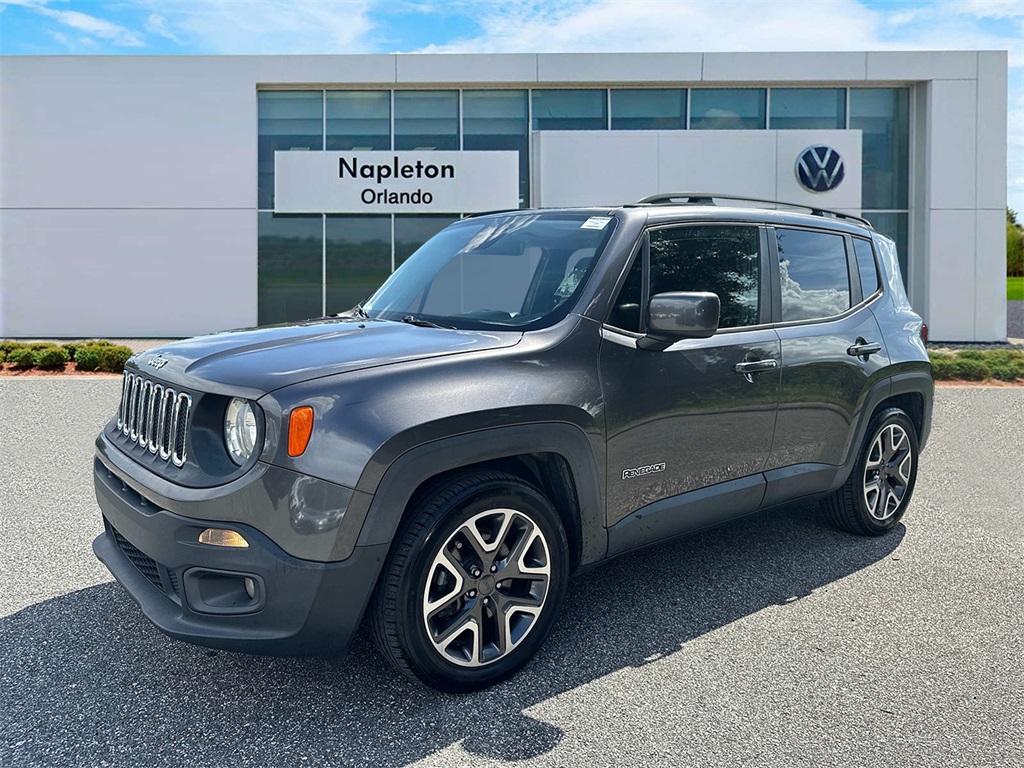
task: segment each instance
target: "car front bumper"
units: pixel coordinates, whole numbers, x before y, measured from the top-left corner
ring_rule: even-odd
[[[352,548],[348,558],[338,562],[317,562],[291,556],[255,527],[235,522],[197,518],[182,514],[181,503],[173,513],[133,488],[120,473],[97,457],[94,469],[95,489],[104,522],[104,531],[93,543],[94,552],[142,609],[145,616],[167,635],[201,645],[235,651],[281,655],[338,654],[344,651],[361,620],[388,550],[387,544]],[[199,533],[208,528],[236,531],[249,543],[247,547],[223,547],[199,543]]]

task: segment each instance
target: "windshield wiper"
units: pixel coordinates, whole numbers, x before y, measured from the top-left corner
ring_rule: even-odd
[[[402,322],[421,327],[444,329],[455,329],[451,326],[438,324],[422,318],[417,318],[412,315],[407,315],[402,318]]]

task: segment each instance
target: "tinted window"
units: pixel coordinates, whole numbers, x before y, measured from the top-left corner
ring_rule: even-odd
[[[260,212],[258,216],[258,321],[261,325],[274,323],[291,322],[321,316],[323,312],[322,281],[323,262],[322,255],[322,219],[321,215],[307,216],[292,216]]]
[[[845,244],[842,236],[801,230],[777,229],[780,265],[783,321],[793,321],[828,317],[840,314],[850,308],[850,289]]]
[[[766,121],[766,89],[693,89],[691,93],[691,112],[690,127],[694,129],[764,129]]]
[[[459,150],[459,95],[457,91],[395,91],[394,96],[394,148],[398,150]]]
[[[527,92],[522,90],[489,90],[485,91],[464,91],[463,96],[463,150],[512,150],[519,152],[520,206],[526,205],[529,188],[528,115]]]
[[[641,332],[641,316],[643,260],[639,254],[635,259],[630,269],[625,282],[619,292],[608,318],[608,324],[615,327],[637,333]]]
[[[863,297],[868,298],[878,290],[878,275],[871,244],[867,240],[853,239],[854,249],[860,277]]]
[[[258,94],[258,208],[271,210],[274,206],[274,152],[290,150],[303,151],[314,151],[323,149],[322,121],[322,91],[288,91],[284,92],[262,91]]]
[[[677,130],[686,128],[686,89],[612,89],[611,94],[611,130]]]
[[[800,88],[796,89],[775,88],[771,89],[771,105],[770,128],[775,129],[844,129],[846,125],[846,90],[839,88]]]
[[[720,328],[756,325],[759,321],[759,233],[756,227],[732,226],[701,226],[654,230],[650,235],[650,296],[666,292],[705,291],[716,293],[721,300]]]
[[[862,201],[864,209],[906,209],[908,205],[909,169],[909,90],[905,88],[856,88],[850,90],[850,111],[849,128],[862,130]]]
[[[327,216],[325,249],[326,309],[325,314],[334,314],[348,310],[371,295],[391,275],[391,216]]]
[[[533,129],[538,131],[553,130],[607,130],[607,90],[586,89],[582,90],[532,90]]]
[[[391,146],[391,97],[389,91],[327,91],[325,100],[326,114],[326,150],[389,150]]]

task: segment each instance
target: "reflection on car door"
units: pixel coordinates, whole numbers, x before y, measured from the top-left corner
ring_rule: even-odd
[[[600,367],[607,411],[607,476],[608,522],[610,526],[647,504],[701,488],[752,476],[748,490],[756,508],[763,485],[762,472],[771,448],[780,381],[779,368],[768,368],[780,355],[780,340],[769,324],[770,286],[762,279],[766,231],[754,225],[715,224],[654,229],[630,269],[602,331]],[[636,347],[636,336],[643,332],[642,307],[651,295],[673,291],[713,291],[722,299],[721,330],[709,339],[682,339],[663,351],[644,351]],[[744,372],[741,365],[760,362],[765,371]]]

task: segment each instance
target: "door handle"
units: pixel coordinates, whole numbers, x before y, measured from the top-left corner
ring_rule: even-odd
[[[734,369],[736,373],[743,375],[746,380],[752,384],[755,380],[755,375],[762,372],[779,368],[779,363],[778,359],[768,358],[760,360],[749,360],[742,362],[736,364]]]
[[[880,352],[882,348],[880,343],[874,342],[867,342],[862,338],[859,337],[854,344],[847,349],[847,354],[851,356],[859,357],[866,362],[872,354]]]

